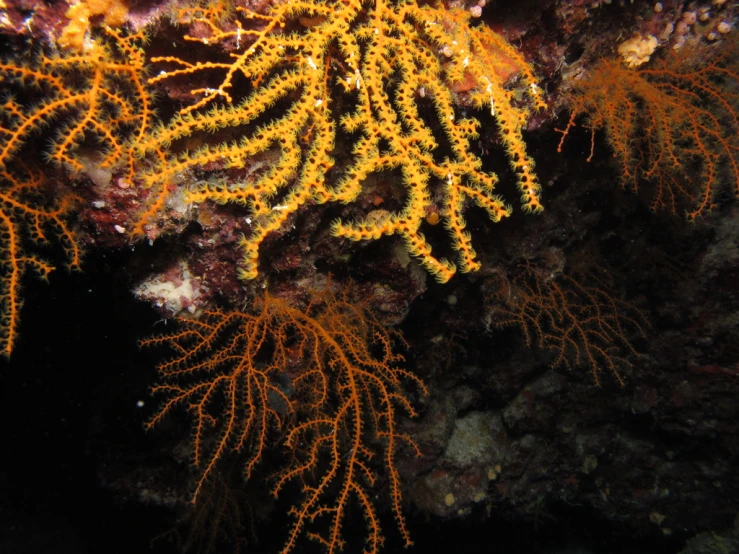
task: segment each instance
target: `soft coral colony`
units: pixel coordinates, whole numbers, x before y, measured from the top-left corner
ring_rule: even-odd
[[[517,103],[505,85],[512,72],[520,72],[526,92],[538,109],[545,107],[530,66],[503,38],[483,26],[470,27],[470,13],[401,2],[333,2],[290,2],[277,6],[267,15],[256,15],[237,7],[240,18],[228,21],[213,8],[187,10],[181,15],[201,27],[201,34],[184,38],[209,51],[236,42],[227,62],[192,62],[173,56],[154,57],[151,62],[162,68],[150,83],[181,80],[209,84],[189,90],[194,100],[135,146],[139,157],[159,152],[164,145],[178,153],[158,157],[142,178],[146,187],[163,188],[179,174],[217,164],[224,168],[242,168],[254,163],[258,156],[269,155],[269,168],[238,183],[204,183],[187,191],[187,202],[236,203],[245,206],[252,227],[242,241],[241,278],[257,277],[260,245],[268,234],[283,227],[298,210],[309,203],[351,203],[357,199],[371,174],[394,171],[402,177],[405,199],[398,209],[355,221],[335,220],[332,235],[357,241],[377,239],[384,235],[401,235],[408,250],[442,283],[456,272],[455,263],[436,257],[421,231],[433,194],[440,197],[440,210],[462,272],[480,268],[462,215],[467,198],[485,210],[494,222],[510,214],[511,209],[494,191],[497,176],[482,170],[482,162],[469,145],[478,135],[479,121],[456,116],[452,86],[466,80],[473,106],[488,109],[493,113],[518,182],[524,210],[540,211],[539,186],[521,134],[529,109]],[[207,131],[233,136],[232,141],[207,141],[199,149],[181,149],[177,146]],[[351,154],[337,163],[334,154],[340,132],[352,141]],[[432,122],[420,113],[419,96],[435,114]],[[251,92],[242,97],[238,91],[248,81]],[[146,213],[141,225],[157,214]]]
[[[48,55],[43,52],[32,52],[26,63],[8,62],[0,64],[3,82],[8,92],[0,113],[0,193],[3,197],[0,212],[4,240],[0,248],[3,257],[2,294],[2,347],[5,354],[9,356],[17,339],[22,300],[20,295],[23,273],[32,268],[45,279],[54,268],[52,264],[33,252],[55,235],[66,254],[68,268],[80,268],[80,245],[75,231],[67,221],[80,197],[70,189],[60,185],[66,173],[90,175],[120,171],[133,175],[132,141],[141,140],[151,125],[152,111],[150,93],[146,87],[144,73],[144,54],[138,45],[143,35],[126,36],[122,31],[105,28],[104,37],[89,43],[85,51]],[[45,167],[37,164],[39,148],[48,162]]]
[[[198,320],[182,320],[179,330],[144,341],[144,345],[168,345],[176,355],[159,366],[160,380],[153,390],[165,400],[147,426],[152,427],[179,405],[187,408],[193,419],[194,464],[200,472],[193,502],[208,494],[203,485],[218,472],[219,465],[231,450],[241,452],[247,480],[282,434],[285,451],[282,463],[272,458],[269,471],[275,475],[273,492],[275,496],[295,482],[299,484],[295,505],[290,511],[293,521],[282,552],[291,552],[303,534],[321,543],[330,554],[342,550],[346,540],[343,529],[354,504],[365,517],[367,552],[376,552],[383,540],[377,506],[378,482],[382,477],[397,526],[407,547],[412,544],[402,511],[401,478],[394,459],[400,449],[409,448],[420,457],[420,451],[411,437],[400,431],[397,412],[416,416],[408,386],[425,395],[427,391],[421,380],[401,366],[403,357],[394,352],[397,338],[372,315],[368,299],[359,303],[345,294],[334,294],[330,286],[313,296],[302,310],[268,294],[255,302],[252,313],[211,311]],[[291,374],[290,391],[279,385]],[[378,475],[376,465],[384,467],[385,475]]]

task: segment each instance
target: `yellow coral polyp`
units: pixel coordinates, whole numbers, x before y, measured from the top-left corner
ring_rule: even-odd
[[[480,124],[476,119],[457,117],[455,91],[462,82],[474,106],[491,113],[517,179],[524,211],[541,211],[540,187],[521,133],[529,113],[505,86],[514,68],[531,103],[538,109],[546,107],[529,64],[502,37],[484,26],[471,27],[469,11],[383,0],[328,2],[301,0],[276,5],[267,16],[246,13],[244,22],[234,17],[226,28],[223,16],[207,9],[187,9],[185,15],[210,31],[210,37],[183,37],[208,49],[226,40],[236,40],[244,49],[233,51],[230,62],[206,61],[195,64],[172,55],[152,59],[163,67],[150,83],[176,79],[209,83],[208,87],[190,90],[196,100],[144,141],[139,148],[150,155],[202,132],[225,132],[230,138],[178,156],[162,157],[144,177],[145,184],[162,190],[181,173],[216,163],[226,167],[248,167],[255,156],[268,152],[273,159],[269,169],[233,186],[202,184],[187,192],[188,202],[231,202],[247,206],[252,227],[242,243],[241,277],[256,278],[259,246],[268,234],[282,228],[293,214],[310,201],[352,203],[365,193],[367,178],[384,171],[402,175],[404,205],[382,218],[339,219],[331,225],[334,236],[359,241],[399,234],[408,249],[437,280],[445,283],[457,270],[474,271],[480,267],[463,216],[469,203],[483,208],[494,223],[512,212],[510,207],[494,193],[497,176],[482,169],[482,160],[474,153],[469,142],[477,138]],[[438,210],[458,257],[457,264],[436,257],[421,231],[432,197],[444,199]],[[326,173],[335,164],[337,122],[354,143],[338,181]],[[254,90],[247,98],[239,98],[235,78],[249,78]],[[271,108],[278,103],[284,106],[278,113]]]

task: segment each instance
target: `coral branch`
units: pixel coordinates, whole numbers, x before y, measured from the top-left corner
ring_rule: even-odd
[[[433,199],[441,204],[441,213],[463,272],[480,268],[463,217],[468,199],[485,210],[493,222],[509,215],[512,209],[493,193],[497,177],[482,170],[482,161],[471,152],[470,140],[477,137],[478,120],[457,118],[453,88],[464,83],[474,106],[492,112],[519,184],[524,210],[540,212],[540,188],[521,134],[529,112],[515,102],[505,83],[512,73],[518,73],[527,94],[539,109],[545,106],[530,67],[504,39],[484,26],[471,27],[469,12],[383,0],[321,3],[306,0],[279,4],[265,17],[240,10],[243,18],[225,22],[223,16],[207,8],[189,10],[180,15],[206,28],[205,37],[185,36],[185,40],[200,42],[204,49],[236,44],[228,62],[212,60],[193,62],[169,55],[152,59],[165,67],[150,83],[181,79],[212,84],[190,88],[194,100],[138,146],[142,156],[214,131],[240,140],[217,140],[159,161],[142,179],[149,186],[161,187],[182,172],[219,164],[226,169],[249,166],[260,153],[270,155],[271,167],[239,184],[201,184],[188,191],[189,202],[237,203],[247,207],[252,228],[242,242],[241,277],[249,279],[257,276],[259,247],[268,234],[283,227],[290,216],[307,203],[352,202],[360,196],[369,175],[394,171],[402,176],[403,208],[351,222],[335,220],[332,234],[353,240],[375,240],[384,235],[400,235],[411,253],[441,282],[447,281],[458,269],[452,262],[437,258],[420,230]],[[333,156],[339,131],[354,141],[350,157],[332,172],[337,163]],[[242,98],[237,91],[245,88],[251,92]]]
[[[708,57],[697,66],[677,54],[667,61],[659,61],[650,69],[627,69],[616,60],[603,60],[582,80],[577,83],[571,103],[571,117],[563,133],[559,149],[578,118],[584,115],[586,128],[593,132],[603,128],[620,169],[622,185],[637,190],[644,180],[655,185],[652,208],[685,209],[690,220],[712,209],[724,181],[731,183],[735,194],[739,194],[739,75],[736,44],[723,44],[723,50]]]
[[[498,298],[505,306],[492,321],[497,327],[516,326],[523,332],[527,346],[548,349],[553,355],[550,366],[571,368],[585,366],[589,368],[597,385],[600,381],[599,375],[604,368],[609,370],[621,385],[625,384],[618,368],[630,366],[629,357],[638,355],[633,343],[634,338],[644,337],[648,323],[641,311],[631,304],[617,298],[609,288],[598,282],[594,275],[589,275],[588,281],[595,281],[602,286],[585,285],[582,281],[569,274],[546,274],[527,263],[516,278],[500,287],[506,293]]]
[[[382,541],[380,525],[374,506],[377,467],[384,466],[393,512],[406,545],[411,541],[401,510],[401,485],[394,459],[401,442],[419,451],[411,439],[397,431],[398,409],[416,416],[403,383],[410,383],[426,394],[425,386],[417,377],[397,365],[403,358],[392,351],[394,337],[372,315],[365,305],[325,291],[301,311],[268,294],[257,302],[250,313],[211,311],[200,320],[180,320],[178,331],[143,341],[143,345],[165,344],[175,351],[175,357],[159,365],[160,382],[152,390],[165,398],[147,426],[152,427],[177,406],[184,406],[193,417],[194,463],[200,472],[195,497],[229,449],[243,454],[247,478],[267,450],[276,444],[278,428],[285,437],[288,464],[276,473],[275,495],[294,481],[300,483],[302,500],[291,512],[295,519],[282,552],[291,552],[303,533],[318,541],[331,554],[341,549],[344,543],[342,525],[350,505],[355,503],[364,512],[367,523],[367,552],[377,552]],[[310,531],[326,522],[327,531]],[[375,452],[383,455],[375,462]]]
[[[29,270],[35,271],[44,281],[55,268],[49,261],[29,251],[49,242],[48,234],[54,235],[66,254],[67,266],[71,269],[79,269],[81,258],[81,250],[76,240],[76,235],[66,221],[78,199],[70,194],[66,194],[51,204],[48,199],[48,188],[42,177],[28,173],[20,175],[0,170],[0,236],[2,240],[0,247],[0,351],[9,358],[18,339],[21,313],[23,302],[21,293],[23,276]]]
[[[153,115],[150,96],[144,82],[144,53],[137,45],[143,39],[142,35],[124,37],[119,31],[106,28],[107,41],[93,41],[85,52],[51,56],[37,55],[27,64],[0,63],[0,80],[12,94],[0,105],[0,222],[2,271],[0,275],[0,348],[9,356],[17,339],[20,319],[22,276],[30,268],[45,279],[54,268],[50,263],[36,255],[24,253],[25,249],[47,242],[47,233],[51,232],[62,245],[69,268],[79,268],[81,255],[74,231],[66,221],[77,199],[73,194],[61,193],[49,184],[51,180],[27,169],[23,160],[37,159],[40,152],[62,169],[76,172],[114,169],[126,164],[130,178],[134,170],[134,161],[128,140],[141,140],[149,129]]]
[[[55,129],[54,137],[41,148],[47,158],[62,167],[78,172],[86,170],[85,161],[80,154],[80,147],[95,148],[97,155],[91,162],[102,168],[111,169],[126,164],[133,172],[133,160],[128,140],[141,141],[150,128],[153,112],[150,94],[145,84],[144,53],[137,45],[144,39],[141,34],[124,37],[120,31],[105,27],[107,41],[97,40],[83,53],[70,53],[48,57],[40,53],[29,65],[0,64],[0,72],[10,85],[18,89],[17,95],[6,100],[0,111],[0,167],[9,168],[23,148],[32,146],[35,140],[51,127]]]

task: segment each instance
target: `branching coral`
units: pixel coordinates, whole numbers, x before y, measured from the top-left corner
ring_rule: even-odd
[[[48,243],[50,235],[56,236],[66,255],[68,268],[78,269],[81,261],[81,251],[74,232],[66,220],[71,213],[77,199],[74,195],[66,194],[52,203],[47,200],[45,191],[49,189],[41,176],[28,172],[22,175],[0,171],[0,236],[2,240],[0,247],[0,349],[4,355],[9,357],[18,339],[21,310],[23,303],[21,292],[23,275],[33,269],[44,281],[54,269],[52,263],[42,257],[26,250]]]
[[[144,83],[144,55],[137,45],[142,36],[125,37],[117,30],[105,29],[110,42],[94,41],[86,52],[59,56],[35,55],[28,64],[0,62],[0,78],[5,86],[16,94],[7,97],[0,107],[0,213],[2,272],[0,276],[0,344],[4,353],[9,356],[17,339],[21,304],[21,280],[25,271],[32,269],[45,278],[54,268],[49,262],[24,250],[46,242],[54,234],[64,249],[69,267],[79,268],[80,252],[75,233],[66,221],[77,198],[49,185],[51,180],[39,173],[39,168],[29,169],[28,159],[38,159],[39,150],[60,169],[76,172],[89,171],[91,167],[109,170],[125,165],[132,176],[134,162],[128,140],[141,140],[149,128],[152,111],[150,97]]]
[[[237,47],[228,60],[188,61],[180,57],[159,57],[151,60],[166,67],[149,81],[153,84],[180,78],[207,85],[191,88],[196,99],[138,145],[142,156],[208,132],[230,137],[155,163],[143,178],[146,185],[160,189],[182,172],[217,164],[229,168],[247,167],[263,152],[271,155],[270,167],[239,183],[198,185],[187,194],[190,202],[238,203],[247,206],[251,230],[242,241],[241,277],[249,279],[257,275],[259,247],[268,234],[283,227],[290,216],[307,203],[351,202],[358,198],[369,175],[395,171],[402,177],[405,199],[401,210],[370,215],[358,222],[334,221],[332,234],[354,240],[373,240],[385,235],[401,235],[409,251],[442,283],[457,271],[454,263],[436,257],[420,229],[432,201],[432,187],[442,203],[439,211],[459,257],[459,270],[472,271],[480,268],[463,216],[468,200],[483,208],[494,222],[510,214],[511,208],[493,192],[498,177],[483,170],[480,158],[471,151],[470,140],[478,136],[479,121],[456,116],[452,87],[465,82],[474,106],[492,112],[519,184],[524,210],[540,212],[539,185],[521,133],[529,112],[516,102],[505,84],[512,71],[518,73],[527,93],[538,109],[545,107],[530,67],[504,39],[484,26],[471,27],[468,11],[419,6],[412,2],[367,1],[315,2],[304,0],[279,4],[266,17],[241,10],[242,18],[230,22],[211,9],[189,10],[184,14],[206,30],[204,37],[185,36],[186,40],[202,43],[204,49],[228,43]],[[351,156],[338,169],[334,156],[339,131],[352,140]],[[236,92],[248,83],[250,93],[243,99]],[[150,210],[137,230],[143,232],[144,224],[157,210]]]
[[[714,207],[717,194],[726,187],[723,183],[727,180],[735,195],[739,193],[739,69],[736,62],[737,46],[727,43],[722,51],[709,57],[699,65],[692,64],[680,54],[667,61],[660,60],[650,68],[628,69],[616,60],[603,60],[578,82],[570,102],[571,115],[563,134],[559,149],[578,118],[583,117],[593,140],[596,129],[603,129],[620,169],[622,184],[635,190],[645,181],[655,184],[652,208],[685,209],[691,220]],[[589,160],[593,154],[593,143]]]
[[[606,368],[620,383],[624,383],[618,368],[630,365],[629,357],[638,355],[633,343],[635,338],[643,338],[648,323],[641,311],[631,304],[619,299],[612,290],[593,275],[582,277],[557,272],[549,274],[527,263],[513,280],[502,280],[496,298],[505,307],[493,317],[493,324],[498,327],[517,326],[523,333],[527,346],[546,349],[553,354],[550,366],[571,368],[584,366],[589,368],[597,385],[600,374]]]
[[[398,365],[403,358],[393,352],[394,337],[374,317],[365,304],[352,302],[347,298],[326,292],[315,297],[305,309],[298,309],[268,294],[257,302],[249,312],[209,312],[200,320],[180,319],[178,331],[143,341],[143,345],[165,344],[175,351],[175,357],[159,365],[160,381],[152,391],[165,399],[148,425],[153,426],[179,405],[189,410],[193,420],[194,464],[200,472],[195,497],[228,451],[237,451],[243,456],[247,478],[270,447],[276,447],[280,434],[285,436],[286,466],[276,469],[275,495],[293,482],[299,483],[301,499],[292,510],[294,521],[283,552],[292,551],[302,533],[320,542],[330,554],[342,549],[345,540],[342,529],[349,507],[355,505],[364,513],[367,524],[367,552],[377,552],[382,541],[380,525],[375,509],[376,467],[383,466],[394,515],[406,545],[411,543],[401,510],[401,483],[394,456],[402,444],[409,445],[420,455],[414,441],[397,430],[398,410],[416,415],[403,383],[408,383],[425,392],[422,381]],[[320,531],[324,522],[328,531]]]
[[[2,106],[0,134],[0,166],[9,170],[26,148],[38,146],[37,139],[43,134],[49,135],[49,126],[55,131],[51,140],[43,141],[42,151],[48,160],[63,168],[78,172],[86,170],[80,148],[94,149],[93,163],[102,168],[112,169],[127,164],[132,169],[133,160],[128,141],[141,142],[152,125],[153,113],[151,95],[145,83],[144,53],[139,47],[144,35],[125,36],[119,31],[105,27],[108,40],[96,40],[86,52],[51,56],[37,55],[28,64],[0,63],[0,72],[4,80],[19,89],[17,94],[7,99]]]

